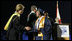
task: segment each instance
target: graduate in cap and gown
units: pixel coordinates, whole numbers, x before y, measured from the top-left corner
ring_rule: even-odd
[[[47,17],[43,16],[43,10],[42,9],[38,9],[36,13],[36,15],[38,18],[35,23],[35,30],[39,31],[38,32],[38,34],[39,35],[35,36],[35,40],[50,40],[50,36],[51,37],[49,34],[51,33],[51,23],[49,19]]]

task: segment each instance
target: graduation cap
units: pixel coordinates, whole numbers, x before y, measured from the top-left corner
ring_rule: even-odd
[[[41,15],[44,15],[44,13],[43,9],[39,8],[36,10],[39,10]]]

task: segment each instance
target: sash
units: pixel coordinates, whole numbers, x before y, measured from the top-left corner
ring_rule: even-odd
[[[39,31],[41,29],[39,28],[44,28],[45,17],[44,16],[40,17],[41,18],[39,24],[38,24],[37,24],[38,20],[38,18],[35,24],[35,27],[38,25],[39,25],[38,28]],[[42,37],[41,41],[42,39],[43,41],[43,34],[44,33],[40,32],[38,34],[39,37]]]
[[[5,30],[7,31],[9,27],[11,21],[14,15],[15,16],[16,15],[20,17],[20,15],[16,12],[13,14],[12,14],[5,26],[4,29]]]

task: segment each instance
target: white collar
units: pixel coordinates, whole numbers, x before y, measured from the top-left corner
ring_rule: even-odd
[[[32,10],[30,14],[32,13],[36,13],[33,11]]]

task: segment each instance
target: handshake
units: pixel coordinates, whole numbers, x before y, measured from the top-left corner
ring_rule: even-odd
[[[31,27],[27,26],[23,29],[26,29],[27,31],[31,30]]]

